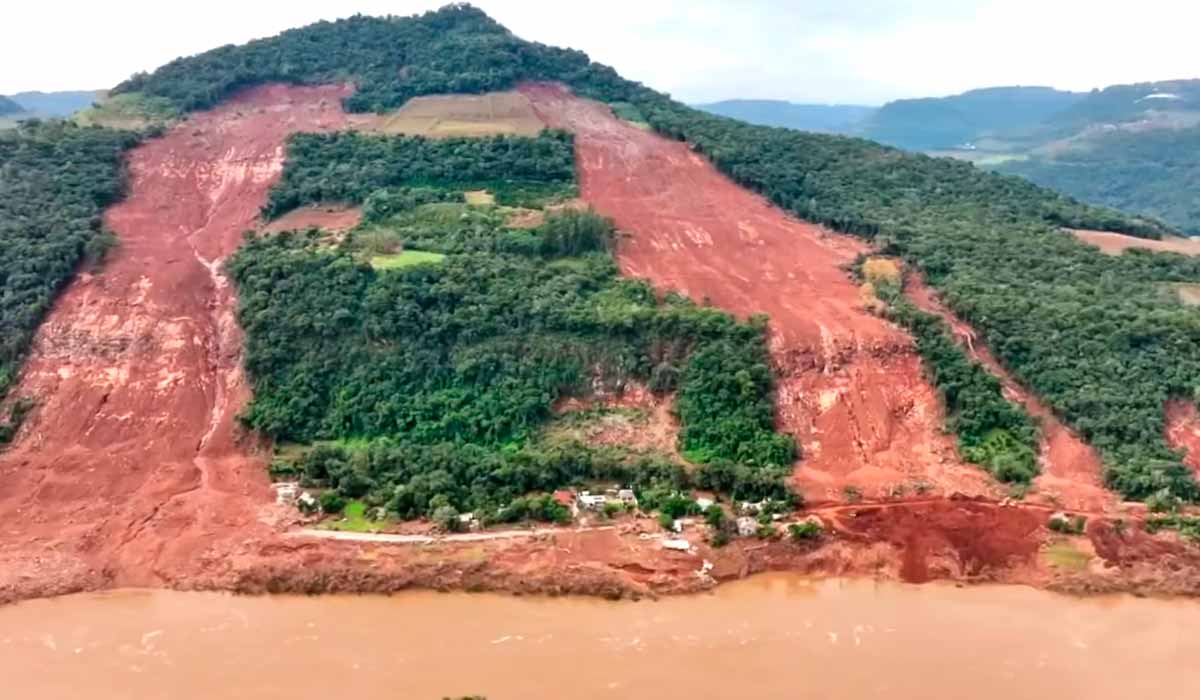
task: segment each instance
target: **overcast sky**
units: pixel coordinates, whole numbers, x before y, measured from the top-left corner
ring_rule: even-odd
[[[782,98],[796,101],[876,104],[894,98],[951,94],[976,87],[1025,83],[1080,90],[1112,84],[1200,76],[1200,51],[1196,48],[1200,3],[1189,0],[703,0],[478,0],[474,2],[523,38],[580,49],[632,78],[692,103],[735,97]],[[355,14],[409,14],[443,5],[445,0],[208,0],[184,3],[159,0],[16,0],[4,9],[4,31],[0,39],[0,94],[31,90],[108,88],[138,70],[148,70],[178,56],[272,34],[290,27]]]

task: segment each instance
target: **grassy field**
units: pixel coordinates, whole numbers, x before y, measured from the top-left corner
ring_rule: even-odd
[[[367,507],[365,503],[356,500],[348,502],[342,513],[344,519],[338,520],[327,520],[320,523],[319,528],[329,530],[352,532],[373,532],[381,529],[384,523],[367,518]]]
[[[477,190],[473,191],[468,191],[464,193],[464,200],[468,205],[477,206],[483,206],[495,204],[495,196],[487,190]]]
[[[134,130],[142,129],[154,125],[166,125],[180,116],[168,100],[161,98],[152,98],[136,93],[128,93],[105,98],[95,106],[82,110],[73,117],[74,121],[82,126],[98,125],[110,128]]]
[[[387,270],[403,268],[421,264],[437,263],[442,261],[446,256],[442,254],[422,251],[405,251],[400,253],[388,255],[375,255],[369,260],[372,267],[378,270]]]
[[[411,100],[400,110],[380,117],[375,123],[372,130],[388,134],[420,135],[433,138],[470,137],[502,134],[532,136],[537,134],[545,127],[533,111],[527,98],[513,91],[479,95],[461,95],[418,97]]]

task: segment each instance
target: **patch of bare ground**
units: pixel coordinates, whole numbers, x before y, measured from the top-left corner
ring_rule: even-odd
[[[295,209],[268,223],[262,230],[267,233],[278,233],[284,231],[317,228],[336,233],[343,233],[358,226],[362,219],[361,208],[336,205],[312,205]]]
[[[1197,478],[1200,479],[1200,412],[1194,402],[1185,400],[1176,399],[1168,402],[1165,408],[1166,414],[1166,438],[1171,447],[1185,451],[1184,463],[1191,467]]]
[[[1101,250],[1105,254],[1118,255],[1129,249],[1135,248],[1159,252],[1173,252],[1188,255],[1200,255],[1200,238],[1186,238],[1169,236],[1159,240],[1149,239],[1111,232],[1071,229],[1069,231],[1078,239]]]
[[[583,398],[570,397],[560,401],[553,408],[557,417],[547,430],[548,435],[569,438],[594,446],[620,446],[636,451],[656,453],[680,458],[678,451],[679,422],[673,412],[673,396],[656,396],[643,385],[628,383],[619,394],[611,393]]]
[[[1066,508],[1088,511],[1100,511],[1113,508],[1118,504],[1117,496],[1104,487],[1102,461],[1097,452],[1066,426],[1033,393],[1026,389],[1004,368],[970,326],[960,319],[938,299],[937,295],[916,272],[909,271],[905,287],[907,298],[921,310],[941,317],[950,327],[955,338],[974,360],[979,362],[1000,380],[1006,398],[1023,406],[1028,413],[1040,422],[1041,438],[1039,460],[1041,472],[1034,482],[1035,497]]]
[[[450,95],[415,97],[397,111],[373,118],[366,130],[380,133],[413,135],[433,138],[472,137],[491,135],[535,135],[546,127],[533,111],[528,99],[517,92],[494,92],[481,95]]]
[[[919,488],[930,493],[998,494],[997,484],[982,470],[960,462],[952,439],[943,432],[943,417],[935,390],[926,382],[911,340],[902,330],[870,314],[863,306],[858,288],[841,268],[867,249],[861,241],[792,219],[759,197],[735,185],[682,143],[671,141],[617,119],[605,105],[573,97],[566,89],[551,85],[525,85],[521,89],[547,124],[575,133],[582,198],[616,222],[623,235],[616,252],[623,274],[649,279],[660,290],[674,289],[743,317],[762,312],[770,315],[770,349],[778,375],[778,427],[796,436],[804,453],[793,478],[810,502],[841,500],[848,486],[870,498]]]

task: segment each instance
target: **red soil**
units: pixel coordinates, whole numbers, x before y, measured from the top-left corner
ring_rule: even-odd
[[[619,245],[618,258],[624,274],[647,278],[661,290],[674,289],[743,317],[762,312],[770,315],[770,351],[779,372],[778,409],[780,429],[795,435],[804,453],[794,480],[810,501],[841,499],[843,487],[854,486],[870,497],[923,483],[939,493],[994,494],[997,486],[982,470],[959,461],[952,439],[942,433],[943,418],[935,390],[925,381],[910,339],[903,331],[865,311],[858,288],[841,267],[869,249],[862,242],[788,217],[763,199],[735,185],[682,143],[671,141],[616,119],[605,105],[572,97],[564,88],[547,85],[525,85],[522,89],[547,124],[575,132],[583,198],[617,223],[626,236]]]
[[[337,129],[352,122],[337,106],[347,88],[267,86],[248,91],[213,111],[198,115],[131,153],[131,196],[106,215],[121,242],[100,275],[81,275],[60,298],[40,332],[17,394],[37,396],[41,402],[11,449],[0,457],[0,601],[117,586],[164,586],[258,592],[392,591],[410,586],[610,595],[698,591],[721,579],[767,570],[1006,581],[1094,590],[1200,591],[1200,556],[1195,548],[1098,523],[1088,528],[1096,550],[1115,571],[1057,585],[1034,560],[1047,510],[1034,505],[1006,508],[984,502],[938,499],[818,509],[830,535],[821,543],[743,540],[714,551],[693,531],[694,552],[668,552],[635,521],[613,530],[569,531],[534,539],[413,546],[284,537],[295,509],[275,507],[265,472],[266,453],[238,431],[234,417],[247,398],[232,294],[219,263],[233,252],[281,170],[284,138],[293,131]],[[772,353],[786,373],[781,394],[782,423],[809,447],[797,481],[809,487],[879,486],[893,479],[930,479],[943,491],[992,489],[980,470],[959,463],[941,429],[938,403],[904,334],[858,309],[857,291],[836,268],[863,249],[858,242],[788,219],[759,199],[737,189],[684,147],[618,123],[604,109],[549,87],[527,89],[551,123],[571,125],[579,133],[585,194],[635,235],[620,251],[625,270],[712,300],[742,315],[761,310],[773,314]]]
[[[1117,504],[1117,497],[1104,487],[1102,462],[1097,452],[1067,427],[1033,394],[1020,385],[992,354],[983,342],[978,340],[973,329],[943,304],[918,274],[910,273],[905,285],[906,295],[918,308],[941,317],[950,325],[955,336],[973,358],[982,364],[1001,381],[1005,395],[1009,400],[1022,404],[1029,414],[1040,421],[1042,437],[1039,460],[1042,472],[1034,481],[1036,492],[1069,509],[1100,512]]]
[[[220,557],[243,540],[268,532],[275,514],[263,460],[249,440],[239,434],[233,419],[250,394],[241,371],[241,332],[234,319],[235,296],[221,270],[222,261],[237,248],[244,230],[254,228],[268,189],[282,172],[284,139],[292,132],[330,130],[348,125],[339,103],[349,88],[268,86],[248,91],[211,112],[197,115],[131,153],[129,198],[107,212],[106,220],[121,242],[99,275],[81,275],[64,293],[41,328],[16,395],[36,397],[40,403],[10,451],[0,456],[0,521],[6,531],[0,549],[0,589],[40,584],[69,588],[92,585],[98,579],[117,585],[151,585]]]
[[[1167,441],[1173,448],[1185,450],[1184,463],[1192,468],[1197,478],[1200,479],[1200,414],[1195,403],[1183,400],[1172,400],[1166,404]]]
[[[362,209],[339,206],[327,206],[307,206],[296,209],[270,222],[263,230],[269,233],[316,228],[335,233],[342,233],[356,227],[362,220]]]

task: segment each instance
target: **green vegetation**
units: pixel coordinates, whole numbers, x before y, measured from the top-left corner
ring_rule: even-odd
[[[1085,205],[1014,177],[982,172],[967,163],[909,154],[861,140],[753,126],[694,111],[590,61],[581,53],[524,42],[474,8],[456,5],[415,18],[354,18],[286,32],[280,36],[176,61],[150,75],[136,76],[117,89],[167,99],[180,111],[211,105],[240,88],[265,81],[315,82],[354,79],[359,90],[345,102],[350,110],[384,110],[400,106],[412,95],[510,88],[521,79],[562,80],[584,96],[633,105],[656,131],[688,142],[736,181],[803,218],[861,236],[918,268],[957,314],[977,329],[1005,366],[1103,454],[1110,486],[1134,499],[1166,491],[1187,500],[1200,499],[1200,487],[1164,438],[1163,404],[1167,399],[1200,397],[1200,324],[1194,310],[1162,306],[1159,283],[1197,281],[1196,263],[1174,256],[1126,255],[1111,259],[1063,234],[1060,226],[1110,230],[1157,238],[1169,230],[1155,222]],[[519,436],[561,388],[578,381],[591,361],[671,382],[685,373],[676,351],[659,373],[659,358],[643,354],[647,326],[663,334],[664,346],[692,348],[701,343],[692,325],[680,336],[665,334],[666,318],[698,318],[700,310],[670,302],[656,307],[648,290],[613,280],[611,262],[597,253],[568,272],[513,253],[473,257],[470,277],[453,261],[379,273],[345,255],[314,255],[292,237],[286,252],[255,243],[238,265],[243,287],[243,321],[251,332],[251,364],[261,397],[250,410],[250,421],[277,434],[373,434],[411,428],[424,439]],[[410,364],[400,365],[379,348],[396,348],[395,357],[426,349],[410,365],[445,382],[405,392]],[[468,313],[474,284],[515,307],[499,306],[497,318]],[[433,345],[412,347],[411,335],[397,335],[396,319],[411,319],[418,331],[437,330]],[[331,178],[333,194],[347,181],[363,199],[382,183],[356,177]],[[329,386],[346,354],[359,360],[348,388]],[[494,388],[517,375],[518,386],[539,388],[524,399]],[[291,310],[279,305],[280,288],[310,297]],[[461,405],[487,406],[494,395],[499,402],[482,419]],[[296,373],[281,370],[283,360],[298,356]],[[297,268],[274,269],[278,252]],[[735,424],[753,425],[753,412],[742,412]],[[752,454],[774,454],[767,438]],[[501,275],[523,292],[506,294]],[[727,443],[713,439],[705,447],[727,451]],[[749,346],[761,343],[761,334],[751,328]],[[315,345],[326,351],[320,363],[313,358]],[[737,469],[717,470],[723,480]]]
[[[1035,424],[1023,408],[1004,398],[1000,381],[978,362],[971,359],[954,339],[946,323],[936,316],[923,312],[901,298],[893,302],[889,316],[909,329],[916,341],[917,348],[945,404],[948,428],[957,435],[960,454],[968,461],[983,466],[1000,481],[1027,484],[1038,474],[1038,436]]]
[[[974,141],[993,133],[1032,127],[1079,102],[1085,95],[1043,87],[998,87],[974,90],[948,97],[899,100],[884,105],[864,123],[860,132],[865,137],[898,147],[916,150],[932,150],[952,148]]]
[[[437,140],[414,136],[373,136],[350,132],[327,134],[296,134],[289,139],[287,151],[288,166],[280,183],[272,189],[266,211],[269,216],[278,216],[301,205],[328,202],[361,203],[385,188],[406,188],[433,183],[461,191],[487,189],[494,194],[498,203],[515,206],[537,206],[548,190],[561,197],[573,192],[573,139],[568,133],[546,131],[535,138],[504,136]]]
[[[155,126],[161,127],[180,117],[182,113],[168,99],[135,93],[127,93],[109,97],[75,114],[73,121],[82,126],[101,126],[111,128],[137,130]]]
[[[251,426],[285,442],[324,442],[295,460],[306,479],[404,518],[428,517],[453,529],[460,513],[473,512],[486,524],[529,519],[561,522],[568,511],[544,494],[567,485],[601,481],[633,485],[643,502],[670,512],[685,507],[677,495],[699,483],[718,483],[748,498],[789,498],[783,481],[796,450],[790,439],[776,434],[762,320],[746,324],[673,294],[661,301],[647,283],[620,278],[611,254],[613,224],[590,211],[565,210],[548,214],[535,229],[509,229],[501,206],[467,206],[460,195],[469,181],[522,169],[530,188],[573,187],[571,139],[548,132],[539,137],[430,142],[418,138],[341,136],[293,142],[275,203],[322,202],[326,197],[364,202],[365,223],[332,249],[317,231],[291,232],[249,240],[228,265],[240,292],[239,318],[246,331],[246,362],[255,393],[242,418]],[[561,395],[589,393],[597,384],[614,388],[632,379],[652,384],[659,392],[678,391],[684,444],[705,466],[691,474],[664,458],[541,439],[552,405]],[[439,170],[412,162],[443,146],[455,155],[455,168]],[[377,174],[394,170],[419,173],[420,187]],[[330,185],[307,184],[330,176]]]
[[[807,520],[799,523],[793,523],[788,526],[788,531],[793,540],[798,541],[807,541],[818,540],[822,538],[824,534],[824,530],[820,523],[811,520]]]
[[[29,122],[16,129],[0,133],[0,399],[6,394],[15,378],[36,329],[56,295],[87,256],[99,257],[107,247],[100,216],[103,208],[117,200],[123,192],[122,152],[137,142],[136,135],[97,128],[83,128],[61,122]],[[0,436],[11,431],[0,429]]]
[[[325,511],[325,500],[322,499],[322,510],[328,514],[342,514],[342,519],[332,520],[327,520],[319,525],[323,529],[351,532],[372,532],[381,529],[382,523],[368,517],[369,508],[364,502],[357,500],[345,501],[341,495],[333,493],[328,497],[330,509]],[[338,504],[343,506],[337,509]]]
[[[1085,201],[1162,219],[1189,234],[1200,235],[1200,157],[1200,127],[1180,129],[1165,128],[1149,131],[1118,131],[1093,136],[1074,147],[1048,156],[1040,156],[1017,162],[1011,161],[998,167],[1004,172],[1023,176],[1034,182],[1069,194]]]
[[[931,381],[941,395],[947,416],[947,427],[957,435],[959,453],[968,461],[983,466],[999,480],[1017,484],[1029,484],[1038,472],[1038,438],[1036,425],[1022,407],[1004,398],[1000,381],[982,364],[972,359],[954,338],[948,324],[937,316],[920,310],[903,296],[899,270],[890,260],[862,260],[858,268],[879,300],[886,303],[886,316],[907,328],[912,334]]]
[[[386,270],[397,269],[417,265],[441,262],[445,258],[444,254],[422,251],[406,251],[395,254],[374,256],[370,260],[370,265],[377,270]]]
[[[1187,539],[1200,542],[1200,518],[1175,514],[1177,515],[1152,517],[1147,519],[1145,523],[1145,529],[1150,533],[1156,533],[1166,529],[1176,530]]]

